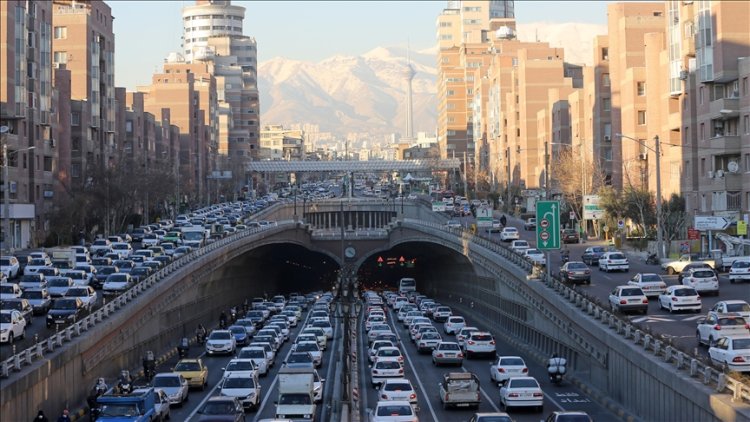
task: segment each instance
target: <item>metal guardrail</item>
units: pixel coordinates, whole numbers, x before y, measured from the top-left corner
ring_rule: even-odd
[[[28,366],[37,360],[44,359],[45,355],[52,352],[82,335],[126,305],[160,281],[188,264],[209,253],[245,237],[276,228],[294,225],[294,222],[284,222],[274,226],[268,226],[244,230],[217,241],[210,243],[179,258],[143,280],[131,288],[108,302],[105,302],[101,308],[82,319],[73,323],[65,328],[25,349],[0,362],[0,377],[7,378],[14,372],[20,372],[24,366]],[[283,207],[283,203],[266,208],[267,210],[277,207]]]
[[[546,285],[571,302],[583,312],[606,324],[618,334],[642,347],[644,351],[652,353],[655,357],[672,364],[679,370],[686,371],[691,378],[699,377],[703,384],[713,386],[719,394],[726,390],[731,391],[732,401],[742,401],[750,403],[750,386],[703,362],[697,357],[674,348],[653,337],[601,307],[554,277],[549,277],[541,272],[535,275],[543,281]],[[525,259],[505,246],[496,244],[473,234],[466,229],[450,228],[433,223],[424,222],[419,220],[407,219],[404,224],[424,227],[428,231],[438,230],[451,232],[466,242],[477,244],[502,256],[526,271],[532,271],[535,267]]]

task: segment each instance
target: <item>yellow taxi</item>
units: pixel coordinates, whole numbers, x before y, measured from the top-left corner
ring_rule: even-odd
[[[203,390],[207,384],[208,374],[208,367],[204,365],[202,359],[180,359],[172,371],[183,376],[188,382],[188,387],[197,387]]]

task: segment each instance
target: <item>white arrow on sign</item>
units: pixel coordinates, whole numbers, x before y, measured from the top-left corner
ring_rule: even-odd
[[[694,227],[698,230],[702,231],[713,230],[723,230],[727,228],[731,224],[731,220],[724,217],[710,216],[695,216],[695,222]]]

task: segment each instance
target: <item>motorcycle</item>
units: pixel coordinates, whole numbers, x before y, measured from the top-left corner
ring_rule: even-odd
[[[206,334],[203,332],[198,332],[196,335],[196,340],[199,345],[204,345],[206,341]]]
[[[561,260],[562,264],[569,262],[569,254],[567,253],[561,253]]]
[[[559,384],[562,382],[564,374],[566,373],[566,359],[555,356],[548,361],[548,373],[550,381],[554,384]]]
[[[149,381],[152,379],[155,374],[155,361],[154,356],[152,351],[147,351],[143,361],[144,378]]]
[[[659,264],[659,260],[656,253],[653,253],[649,254],[645,261],[646,264],[656,265]]]
[[[133,390],[132,379],[128,370],[122,370],[118,383],[118,389],[120,392],[120,394],[130,394]]]
[[[179,345],[177,347],[179,358],[183,358],[187,356],[189,348],[189,343],[187,338],[182,338]]]

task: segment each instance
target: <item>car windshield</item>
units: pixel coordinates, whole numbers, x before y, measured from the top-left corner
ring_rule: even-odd
[[[307,405],[311,404],[311,399],[310,395],[306,394],[282,394],[279,398],[279,404],[286,405]]]
[[[99,415],[103,417],[133,417],[141,415],[138,405],[134,403],[130,404],[126,403],[119,403],[117,404],[106,404],[101,406]]]
[[[3,284],[1,285],[0,286],[0,293],[7,294],[12,294],[15,292],[14,287],[13,285],[9,284]]]
[[[247,333],[244,327],[242,326],[232,326],[234,327],[230,327],[229,329],[233,334],[238,335],[247,335]]]
[[[384,389],[386,391],[409,391],[414,390],[409,382],[389,382],[385,384]]]
[[[540,255],[543,253],[539,250],[535,249],[529,249],[526,251],[527,255]]]
[[[746,338],[744,339],[734,339],[733,344],[733,349],[736,350],[750,350],[750,338]]]
[[[590,422],[591,418],[587,415],[583,414],[566,414],[557,416],[556,422]]]
[[[198,362],[179,362],[175,367],[175,371],[178,372],[199,371],[200,371],[200,366]]]
[[[683,288],[679,289],[675,289],[672,294],[675,296],[681,297],[692,296],[696,296],[698,295],[696,291],[694,289],[690,288]]]
[[[726,305],[727,311],[728,312],[750,312],[750,304],[746,303],[730,303]]]
[[[239,355],[239,358],[258,359],[264,359],[266,356],[264,351],[259,349],[255,349],[253,350],[242,350]]]
[[[401,364],[399,362],[395,361],[378,361],[375,366],[376,369],[399,369],[401,368]]]
[[[505,366],[524,366],[525,364],[523,360],[519,358],[504,358],[500,359],[500,365]]]
[[[209,335],[209,340],[230,340],[231,338],[231,333],[229,332],[212,332],[210,336]]]
[[[31,299],[43,299],[44,297],[43,293],[40,291],[24,291],[22,295],[21,296],[22,298]]]
[[[70,288],[66,294],[67,296],[76,297],[81,297],[88,296],[88,291],[87,289],[77,288],[72,288],[71,290]]]
[[[587,268],[589,267],[582,263],[569,263],[568,266],[568,270],[584,270],[589,269]]]
[[[23,310],[24,307],[22,302],[18,301],[8,301],[3,303],[4,307],[6,306],[10,309]]]
[[[505,230],[503,231],[508,232],[517,232],[517,229],[513,227],[507,227],[503,229]]]
[[[20,282],[23,283],[38,283],[42,281],[41,277],[37,275],[25,275],[21,278]]]
[[[735,261],[732,265],[731,269],[732,268],[750,268],[750,261]],[[2,264],[5,265],[7,264]]]
[[[4,258],[0,259],[0,265],[5,266],[10,266],[10,259],[9,259]]]
[[[47,264],[45,259],[32,259],[29,265],[34,266],[46,266],[46,264]]]
[[[254,370],[254,367],[252,361],[239,361],[237,362],[231,362],[227,365],[226,370],[227,371],[250,371]]]
[[[719,322],[718,320],[719,325],[724,326],[738,326],[745,325],[745,319],[743,318],[719,318]]]
[[[509,384],[509,388],[538,388],[539,386],[536,380],[532,379],[512,379]]]
[[[413,414],[411,405],[381,405],[377,407],[376,416],[410,416]]]
[[[302,343],[304,344],[299,344],[296,348],[297,351],[306,352],[315,351],[319,351],[319,346],[315,343]]]
[[[512,422],[512,419],[508,416],[480,416],[475,420],[478,422]]]
[[[236,408],[234,403],[230,401],[223,401],[219,402],[209,402],[205,404],[199,413],[206,415],[230,415],[236,413]]]
[[[471,338],[472,340],[477,341],[487,341],[492,340],[492,336],[487,334],[480,334],[478,335],[472,335]]]
[[[662,280],[660,276],[656,274],[642,274],[641,279],[642,282],[661,282]]]
[[[313,361],[308,353],[292,353],[287,360],[288,363],[305,363]]]
[[[701,271],[697,271],[693,272],[692,277],[697,278],[709,278],[714,277],[714,275],[713,271],[707,270],[699,270]]]
[[[609,255],[609,259],[612,260],[619,260],[626,259],[624,255],[620,253],[614,253]]]
[[[254,380],[250,377],[246,377],[235,377],[227,378],[224,382],[222,388],[227,389],[236,388],[247,389],[251,388],[255,388]]]
[[[401,356],[400,351],[396,349],[385,349],[381,348],[378,352],[378,356],[381,357],[392,357]]]
[[[75,300],[69,300],[59,299],[54,302],[53,307],[53,308],[58,309],[62,309],[69,310],[76,309],[77,304]]]
[[[621,297],[622,296],[642,296],[643,294],[642,290],[638,288],[629,288],[625,289],[622,289]]]
[[[49,281],[49,286],[52,287],[65,287],[70,285],[68,284],[70,284],[68,279],[53,279]]]
[[[162,377],[156,377],[154,380],[154,387],[180,387],[180,381],[178,377],[174,376],[164,376]]]

